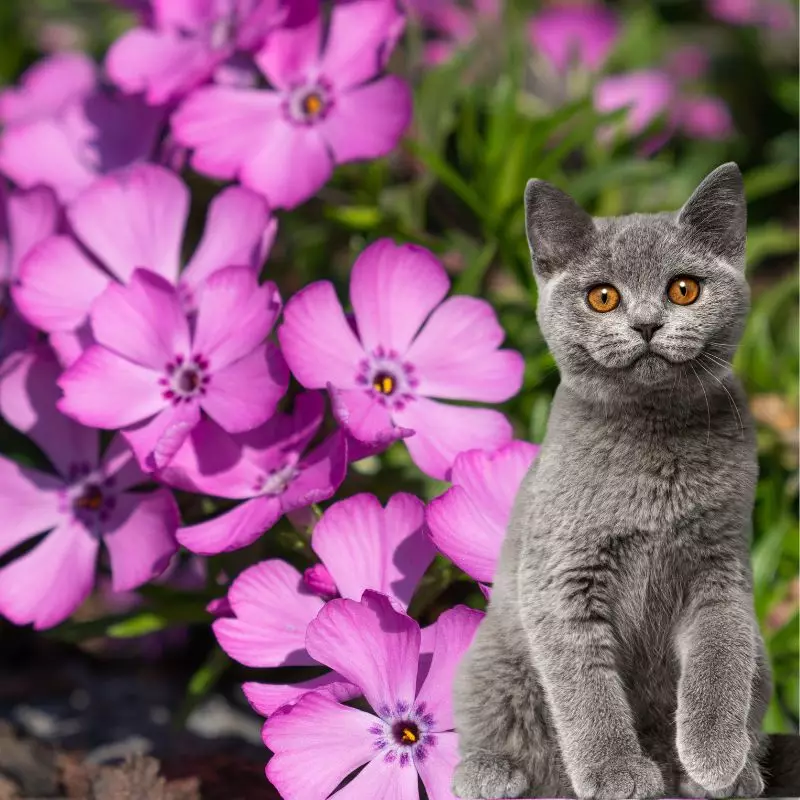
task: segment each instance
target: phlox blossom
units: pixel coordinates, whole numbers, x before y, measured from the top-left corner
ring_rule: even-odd
[[[99,176],[128,165],[154,158],[165,116],[163,109],[148,107],[140,97],[123,95],[102,85],[97,67],[88,55],[77,53],[61,53],[39,61],[23,74],[19,86],[0,92],[0,120],[4,128],[0,138],[0,171],[21,187],[30,188],[39,184],[50,186],[62,202],[71,200]]]
[[[444,299],[451,283],[441,263],[428,251],[415,245],[400,245],[384,238],[365,249],[355,262],[349,283],[355,325],[349,323],[330,281],[318,281],[305,287],[288,301],[279,335],[283,352],[295,377],[307,388],[329,388],[336,417],[352,436],[365,443],[387,443],[403,437],[414,462],[426,473],[437,478],[445,478],[458,452],[473,448],[494,449],[511,440],[512,430],[506,418],[498,411],[440,403],[429,398],[491,402],[505,401],[521,387],[524,365],[520,353],[498,349],[505,335],[489,302],[464,295]]]
[[[315,194],[329,180],[335,164],[384,156],[395,147],[411,119],[411,92],[406,83],[395,76],[379,77],[405,21],[393,0],[339,0],[332,8],[327,35],[323,37],[323,19],[318,0],[295,0],[284,24],[269,34],[262,49],[255,56],[256,64],[270,85],[267,89],[237,86],[206,86],[192,93],[172,117],[172,128],[177,142],[194,149],[190,164],[199,172],[216,178],[237,179],[244,185],[262,193],[273,208],[293,208]]]
[[[149,25],[137,27],[127,32],[110,46],[105,65],[111,80],[127,93],[145,92],[148,103],[158,105],[183,96],[196,87],[212,78],[216,70],[240,53],[247,53],[261,46],[267,34],[285,16],[285,5],[277,0],[150,0]]]
[[[180,520],[171,492],[163,487],[150,492],[128,491],[146,479],[122,438],[116,437],[101,458],[98,432],[75,423],[56,410],[58,363],[50,352],[39,348],[9,356],[0,374],[0,411],[5,420],[35,441],[50,460],[54,472],[42,472],[0,456],[0,504],[4,518],[0,533],[0,553],[7,553],[38,534],[47,532],[45,537],[30,550],[0,570],[0,613],[19,625],[32,623],[36,629],[48,628],[63,621],[80,605],[93,588],[101,543],[109,553],[113,591],[123,592],[142,585],[163,572],[178,546],[173,535]]]
[[[289,373],[277,347],[265,341],[281,308],[280,298],[275,284],[258,285],[255,270],[248,267],[226,267],[211,274],[201,286],[196,314],[187,317],[176,288],[158,274],[137,268],[126,286],[112,281],[93,303],[90,320],[94,341],[57,381],[64,393],[58,408],[84,424],[102,428],[121,429],[145,471],[156,471],[167,465],[205,413],[230,432],[248,431],[266,422],[288,387]]]
[[[459,454],[454,463],[451,479],[453,486],[429,504],[426,515],[431,537],[438,549],[471,577],[483,584],[492,582],[511,513],[514,500],[523,479],[539,450],[539,446],[520,441],[513,441],[494,452],[472,450]]]
[[[264,561],[246,569],[233,581],[228,594],[231,616],[215,621],[213,628],[220,645],[233,659],[252,667],[307,666],[317,664],[305,651],[305,631],[327,600],[337,596],[359,599],[367,588],[392,596],[400,609],[406,609],[435,551],[427,535],[422,502],[411,494],[394,494],[384,509],[374,495],[360,494],[335,503],[323,515],[314,528],[310,545],[321,562],[302,574],[288,563],[277,559]],[[267,716],[280,706],[297,699],[312,688],[322,690],[341,700],[354,695],[354,687],[335,674],[329,674],[316,679],[294,684],[244,683],[243,690],[258,713]]]
[[[346,706],[319,692],[308,692],[295,704],[278,710],[264,724],[263,741],[274,754],[267,766],[267,776],[285,800],[362,800],[391,797],[418,800],[418,779],[422,780],[430,798],[451,800],[450,784],[458,756],[452,706],[453,675],[482,618],[482,613],[462,606],[445,611],[437,621],[432,658],[426,675],[420,661],[420,628],[417,621],[397,610],[387,596],[368,590],[359,602],[343,598],[330,601],[307,627],[306,648],[311,656],[359,687],[374,713]],[[360,766],[367,765],[346,786],[335,793],[336,787]]]
[[[262,198],[241,187],[229,187],[211,201],[202,239],[181,273],[181,249],[189,214],[189,190],[180,178],[163,167],[153,165],[136,165],[99,179],[67,206],[66,213],[70,234],[49,237],[30,253],[20,268],[13,299],[27,321],[51,335],[49,340],[64,364],[69,364],[92,342],[86,321],[93,301],[114,281],[127,282],[137,267],[144,267],[179,287],[182,305],[188,310],[196,308],[198,288],[213,271],[230,266],[249,266],[260,268],[274,237],[277,226]]]

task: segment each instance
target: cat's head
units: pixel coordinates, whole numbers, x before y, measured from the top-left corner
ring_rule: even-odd
[[[530,180],[525,191],[526,227],[539,294],[537,319],[558,365],[564,380],[585,395],[610,400],[668,393],[681,381],[693,380],[692,370],[709,384],[726,370],[742,332],[749,306],[749,290],[744,274],[746,227],[746,205],[741,174],[736,165],[728,162],[709,174],[678,212],[593,219],[566,194],[544,181]]]

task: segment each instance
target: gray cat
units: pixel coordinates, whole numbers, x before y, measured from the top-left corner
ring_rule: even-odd
[[[754,430],[743,390],[729,367],[750,306],[745,273],[746,206],[740,170],[731,162],[710,173],[679,212],[593,219],[562,191],[540,180],[529,180],[525,194],[527,232],[539,294],[537,319],[562,374],[543,445],[516,498],[487,615],[456,677],[455,707],[462,759],[454,775],[453,792],[463,798],[567,797],[606,798],[759,796],[764,787],[758,764],[764,745],[759,731],[771,691],[771,678],[753,607],[748,534],[757,474]]]

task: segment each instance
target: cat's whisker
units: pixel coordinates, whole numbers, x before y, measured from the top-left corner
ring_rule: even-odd
[[[710,409],[710,405],[708,400],[708,396],[703,383],[696,371],[691,363],[689,365],[698,381],[700,385],[704,395],[707,408],[708,420],[707,445],[710,443],[711,419]]]
[[[705,357],[711,359],[712,361],[720,366],[730,369],[731,367],[730,363],[725,361],[719,357],[709,353],[700,353],[698,357],[699,358]]]
[[[742,418],[735,400],[726,386],[723,381],[710,370],[701,363],[703,362],[697,361],[698,365],[711,375],[722,387],[728,397],[729,401],[732,405],[738,419],[738,421],[742,438],[744,441],[744,426]]]

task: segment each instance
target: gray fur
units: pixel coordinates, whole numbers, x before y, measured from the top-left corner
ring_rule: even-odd
[[[457,675],[455,705],[462,759],[454,778],[454,793],[463,798],[549,797],[613,798],[758,796],[764,788],[757,763],[764,745],[759,732],[771,690],[770,674],[753,608],[748,534],[757,474],[754,430],[743,390],[729,367],[750,306],[744,271],[745,203],[741,176],[735,164],[723,165],[706,178],[680,212],[592,219],[566,195],[543,181],[530,180],[525,193],[528,236],[539,293],[537,318],[562,375],[541,451],[517,495],[486,617]],[[692,306],[671,305],[664,293],[671,280],[682,273],[701,278],[701,295]],[[587,305],[587,290],[599,282],[615,285],[623,299],[614,311],[599,314]],[[636,327],[658,326],[649,344]]]

